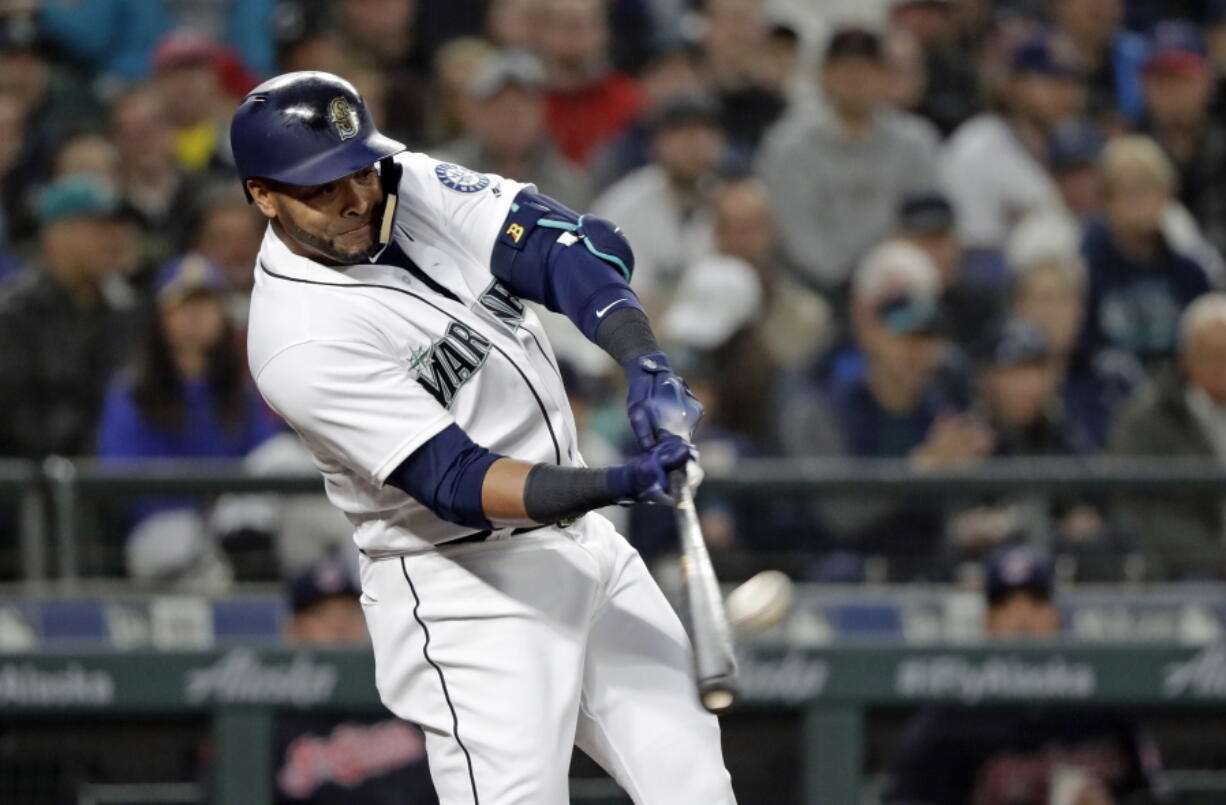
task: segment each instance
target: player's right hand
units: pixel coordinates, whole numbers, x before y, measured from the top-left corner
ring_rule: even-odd
[[[620,503],[640,502],[673,505],[674,501],[669,492],[669,472],[685,469],[689,462],[698,462],[698,452],[691,443],[671,433],[664,433],[654,447],[635,456],[624,464],[610,467],[608,473],[609,489]]]

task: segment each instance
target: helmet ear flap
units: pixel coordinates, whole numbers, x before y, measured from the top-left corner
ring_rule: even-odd
[[[380,178],[384,194],[384,201],[378,233],[378,243],[383,246],[390,242],[395,214],[398,203],[398,191],[403,169],[392,157],[385,157],[379,161]]]

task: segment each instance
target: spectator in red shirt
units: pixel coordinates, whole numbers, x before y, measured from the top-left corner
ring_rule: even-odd
[[[599,145],[624,131],[638,115],[643,103],[640,91],[634,80],[611,69],[609,61],[609,32],[602,0],[543,0],[538,46],[547,73],[546,116],[549,131],[564,156],[578,164],[586,164]]]

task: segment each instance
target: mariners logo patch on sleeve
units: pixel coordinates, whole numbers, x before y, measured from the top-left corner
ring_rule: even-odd
[[[469,194],[478,192],[490,185],[490,177],[459,165],[448,163],[440,163],[435,168],[435,173],[440,182],[445,186],[458,192]]]

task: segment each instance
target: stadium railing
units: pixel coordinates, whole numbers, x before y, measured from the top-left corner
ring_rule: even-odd
[[[46,578],[48,574],[47,556],[48,509],[45,504],[46,492],[45,477],[39,465],[33,462],[17,460],[0,460],[0,506],[4,506],[15,515],[15,528],[19,537],[16,545],[21,574],[24,578],[37,580]]]
[[[1221,495],[1226,488],[1226,466],[1210,461],[1174,459],[993,459],[959,470],[920,471],[900,460],[743,460],[734,466],[709,469],[700,494],[733,498],[763,496],[795,499],[822,495],[930,498],[936,500],[960,500],[982,495],[1069,494],[1163,497]],[[241,462],[215,461],[144,460],[118,464],[53,457],[43,462],[0,461],[0,501],[6,497],[19,501],[21,570],[26,581],[41,582],[55,577],[66,590],[84,575],[81,558],[82,545],[97,539],[99,509],[105,502],[161,495],[216,495],[224,493],[322,493],[319,475],[250,474]],[[48,560],[53,554],[56,560],[53,574]]]

